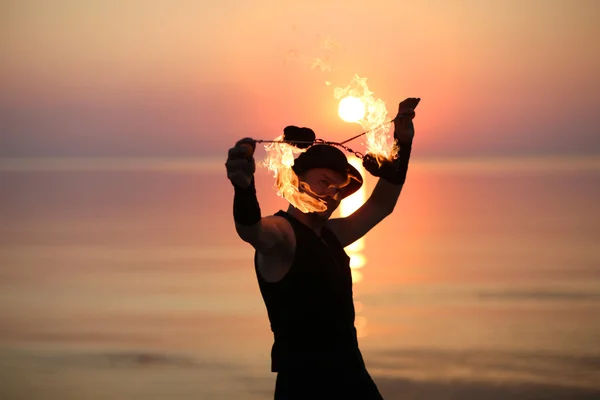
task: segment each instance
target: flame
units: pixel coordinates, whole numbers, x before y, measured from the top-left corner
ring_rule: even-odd
[[[392,141],[389,133],[391,124],[386,122],[387,116],[387,111],[384,101],[374,98],[373,93],[369,89],[366,82],[368,78],[362,78],[356,74],[346,88],[334,88],[334,97],[339,100],[349,97],[356,98],[364,105],[365,115],[357,121],[366,132],[365,137],[366,152],[373,154],[380,164],[384,159],[392,159],[396,154],[398,149]],[[279,196],[285,198],[291,205],[305,213],[326,211],[327,207],[326,203],[322,200],[310,195],[310,190],[299,185],[299,180],[292,168],[296,155],[305,151],[289,144],[279,142],[265,144],[266,158],[262,164],[272,172],[275,178],[275,188]],[[314,61],[313,67],[322,69],[328,65],[320,59]],[[273,141],[277,142],[283,140],[282,134]],[[352,203],[349,197],[342,204]],[[327,86],[331,84],[330,80],[326,82]],[[363,246],[359,242],[354,246]],[[361,265],[360,261],[356,265]]]
[[[380,163],[384,159],[392,159],[396,154],[398,150],[392,141],[389,133],[391,124],[386,122],[388,112],[384,102],[380,99],[374,98],[373,93],[369,89],[366,82],[368,78],[362,78],[355,74],[348,86],[344,88],[335,88],[334,93],[334,97],[339,100],[351,96],[359,99],[364,105],[366,111],[364,117],[357,121],[365,131],[369,131],[365,135],[366,140],[365,145],[367,152],[373,154]]]
[[[299,191],[299,180],[292,168],[295,158],[295,154],[303,153],[307,149],[301,149],[289,144],[278,142],[280,143],[269,143],[265,145],[267,155],[263,165],[273,172],[275,179],[275,187],[279,196],[283,197],[296,208],[305,213],[326,211],[327,206],[323,200],[312,197],[307,193]],[[279,141],[283,140],[283,134],[274,140]]]

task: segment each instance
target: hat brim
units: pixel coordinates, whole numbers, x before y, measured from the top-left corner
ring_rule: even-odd
[[[359,171],[355,167],[349,163],[347,163],[346,172],[351,181],[346,186],[342,188],[342,192],[343,198],[345,198],[355,193],[362,187],[363,183],[363,178]]]

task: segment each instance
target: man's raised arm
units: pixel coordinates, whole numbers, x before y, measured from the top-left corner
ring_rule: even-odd
[[[399,104],[398,114],[394,120],[395,127],[394,132],[394,140],[399,149],[397,156],[394,160],[385,160],[380,164],[370,153],[363,158],[363,165],[368,172],[375,176],[380,178],[368,200],[357,210],[348,217],[333,219],[328,222],[328,226],[336,235],[343,246],[349,245],[363,236],[392,212],[396,204],[406,179],[414,135],[414,126],[412,121],[415,115],[414,111],[420,100],[419,98],[408,98]]]
[[[241,239],[250,244],[261,253],[265,253],[284,242],[288,233],[283,218],[274,216],[262,218],[261,212],[256,193],[254,178],[254,173],[256,169],[255,162],[253,155],[256,143],[252,138],[244,138],[236,143],[234,147],[229,150],[226,164],[227,176],[234,188],[233,214],[237,233]]]

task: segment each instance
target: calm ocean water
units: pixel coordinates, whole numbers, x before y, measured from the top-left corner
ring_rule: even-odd
[[[231,216],[232,190],[219,160],[78,160],[0,160],[0,399],[271,399],[275,377],[269,371],[269,355],[272,338],[252,266],[252,249],[236,237]],[[368,366],[386,399],[515,398],[599,398],[600,389],[600,159],[579,160],[414,160],[408,181],[394,214],[368,234],[354,255],[365,264],[355,270],[355,296],[360,343]],[[272,189],[273,180],[261,169],[256,176],[263,215],[287,206]],[[369,192],[375,182],[366,180]]]

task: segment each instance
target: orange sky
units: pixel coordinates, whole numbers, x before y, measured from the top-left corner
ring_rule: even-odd
[[[127,155],[188,156],[221,154],[239,137],[275,138],[287,124],[311,126],[321,138],[341,140],[360,132],[360,126],[344,123],[337,116],[333,88],[347,85],[355,73],[368,78],[369,88],[393,110],[402,98],[420,96],[417,131],[420,154],[449,155],[600,153],[600,123],[595,115],[599,104],[600,72],[600,3],[593,1],[383,1],[258,1],[226,0],[215,2],[126,0],[122,1],[9,1],[2,1],[0,47],[4,60],[0,73],[0,119],[4,128],[0,140],[0,156],[73,155]],[[326,61],[331,71],[310,68],[316,57]]]

